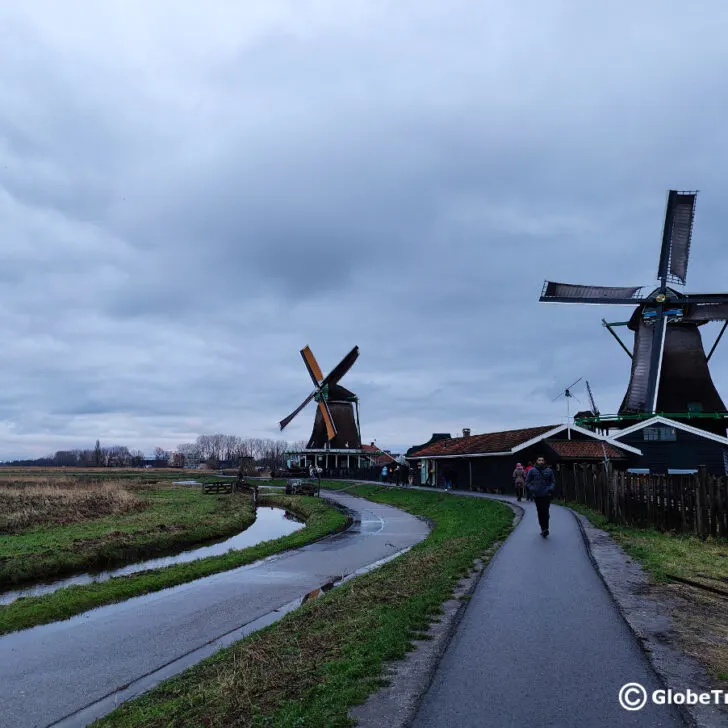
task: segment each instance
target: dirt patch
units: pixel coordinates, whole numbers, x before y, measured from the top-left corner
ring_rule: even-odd
[[[728,689],[728,601],[723,597],[705,592],[698,588],[682,584],[661,584],[651,586],[650,591],[652,596],[672,605],[671,615],[676,637],[681,650],[705,666],[713,678],[719,683],[721,688]]]

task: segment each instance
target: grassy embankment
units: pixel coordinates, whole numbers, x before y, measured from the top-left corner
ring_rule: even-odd
[[[165,484],[128,486],[113,479],[101,484],[81,481],[50,483],[46,482],[6,485],[0,488],[0,518],[7,524],[14,524],[16,532],[0,538],[0,584],[6,589],[27,584],[29,579],[57,577],[84,570],[104,568],[160,555],[235,534],[252,523],[254,517],[249,497],[241,494],[215,496],[202,494],[198,488]],[[316,498],[296,498],[276,495],[261,497],[261,505],[277,506],[294,512],[306,522],[306,527],[290,535],[239,551],[86,585],[72,586],[47,595],[23,598],[0,608],[0,634],[69,617],[95,607],[166,588],[243,565],[286,549],[295,548],[344,527],[347,517]],[[39,525],[27,527],[35,520]]]
[[[650,577],[652,596],[663,599],[672,606],[671,613],[681,649],[703,663],[714,678],[728,683],[728,541],[712,539],[701,540],[696,537],[666,533],[655,530],[622,526],[611,523],[600,513],[580,504],[562,503],[585,516],[596,526],[604,530],[636,561],[644,567]],[[712,593],[696,584],[723,591],[725,596]],[[695,582],[696,586],[682,583],[670,577],[677,577]]]
[[[0,480],[0,534],[0,588],[5,589],[25,583],[49,579],[90,570],[99,570],[183,549],[189,546],[229,536],[249,526],[255,519],[250,497],[237,494],[230,496],[203,496],[198,488],[172,485],[168,482],[145,484],[126,479],[89,480],[70,476]]]
[[[436,524],[431,534],[406,554],[371,573],[359,577],[306,604],[276,624],[237,643],[93,724],[104,728],[151,727],[180,728],[246,726],[257,728],[349,725],[347,710],[382,685],[382,663],[402,657],[440,611],[440,605],[450,597],[455,582],[468,572],[474,560],[510,532],[513,514],[505,505],[488,500],[456,498],[445,494],[363,486],[348,489],[353,493],[427,517]]]

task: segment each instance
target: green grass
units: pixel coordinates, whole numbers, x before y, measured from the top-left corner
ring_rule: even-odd
[[[18,534],[0,536],[0,588],[5,589],[25,583],[49,579],[90,570],[100,570],[180,550],[188,546],[226,537],[246,528],[255,519],[249,495],[238,494],[222,496],[203,495],[198,487],[165,485],[161,487],[149,486],[133,489],[151,505],[141,511],[86,520],[64,525],[35,527]]]
[[[430,535],[406,554],[371,573],[355,579],[306,604],[276,624],[229,647],[136,700],[127,704],[93,725],[106,727],[181,728],[243,726],[258,728],[329,727],[351,725],[346,712],[382,684],[382,663],[403,657],[442,609],[440,605],[451,596],[454,584],[469,571],[474,560],[507,535],[512,527],[513,514],[507,506],[490,500],[459,498],[439,493],[360,486],[348,489],[353,493],[427,517],[436,524]]]
[[[587,517],[596,526],[606,531],[625,551],[642,565],[656,582],[665,582],[670,580],[668,574],[690,579],[709,577],[726,583],[724,587],[728,592],[728,543],[724,540],[710,539],[702,540],[694,536],[668,533],[655,530],[624,526],[611,523],[600,513],[586,506],[570,502],[557,501],[560,505],[565,505]]]
[[[347,517],[318,498],[283,496],[262,496],[260,504],[280,507],[295,513],[305,520],[307,526],[293,534],[252,547],[192,562],[115,578],[102,582],[65,588],[44,596],[22,598],[6,606],[0,606],[0,634],[68,618],[93,608],[160,590],[244,565],[287,549],[296,548],[337,530],[343,529],[348,523]]]

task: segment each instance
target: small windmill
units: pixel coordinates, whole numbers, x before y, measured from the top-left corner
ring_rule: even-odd
[[[567,424],[569,424],[571,419],[570,416],[570,399],[574,398],[578,402],[580,401],[571,391],[575,385],[582,381],[583,377],[580,378],[560,392],[557,396],[552,399],[552,402],[555,402],[558,398],[564,397],[566,401],[567,405]]]
[[[353,365],[359,355],[358,345],[353,348],[325,378],[316,359],[307,345],[300,353],[314,385],[314,390],[294,411],[279,423],[281,431],[314,399],[318,404],[312,433],[307,445],[307,449],[320,449],[326,446],[338,449],[357,449],[361,447],[358,406],[358,399],[354,393],[343,387],[338,383]]]
[[[696,192],[682,192],[671,190],[668,197],[657,276],[660,286],[644,294],[642,287],[614,287],[574,285],[545,281],[540,300],[544,302],[630,305],[636,307],[629,321],[614,323],[602,322],[623,347],[632,360],[630,381],[619,411],[620,415],[662,412],[674,414],[700,412],[724,416],[726,408],[712,381],[708,365],[709,360],[728,323],[728,293],[685,294],[669,287],[667,283],[685,285],[695,210]],[[722,321],[723,327],[708,355],[704,351],[699,326],[711,321]],[[632,353],[621,341],[611,327],[625,325],[635,333]],[[725,422],[711,425],[707,419],[704,427],[721,427],[725,435]]]

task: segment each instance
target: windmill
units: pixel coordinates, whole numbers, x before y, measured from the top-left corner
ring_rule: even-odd
[[[361,447],[358,410],[358,400],[355,394],[338,383],[349,370],[359,356],[358,345],[353,348],[325,378],[310,348],[306,346],[300,352],[314,385],[314,390],[294,411],[279,423],[281,431],[314,399],[318,404],[312,433],[307,445],[307,449],[320,449],[326,447],[337,449],[357,449]]]
[[[632,305],[636,307],[629,321],[611,323],[601,320],[632,359],[630,381],[619,411],[621,416],[634,415],[636,419],[641,415],[661,412],[671,416],[688,416],[700,413],[711,413],[715,418],[711,424],[707,418],[703,429],[714,429],[725,436],[726,408],[711,378],[708,362],[728,323],[728,293],[687,294],[676,290],[667,283],[685,285],[697,193],[670,190],[668,196],[657,275],[659,286],[645,295],[642,287],[612,287],[573,285],[546,281],[539,300],[543,302]],[[710,321],[721,321],[725,323],[709,353],[705,354],[699,327]],[[626,325],[635,335],[631,353],[611,327]]]
[[[560,392],[557,396],[552,399],[552,403],[553,402],[562,397],[564,397],[566,401],[567,405],[567,425],[570,421],[570,405],[569,400],[573,398],[580,402],[580,401],[573,393],[572,395],[571,389],[583,379],[581,376],[580,378]]]

